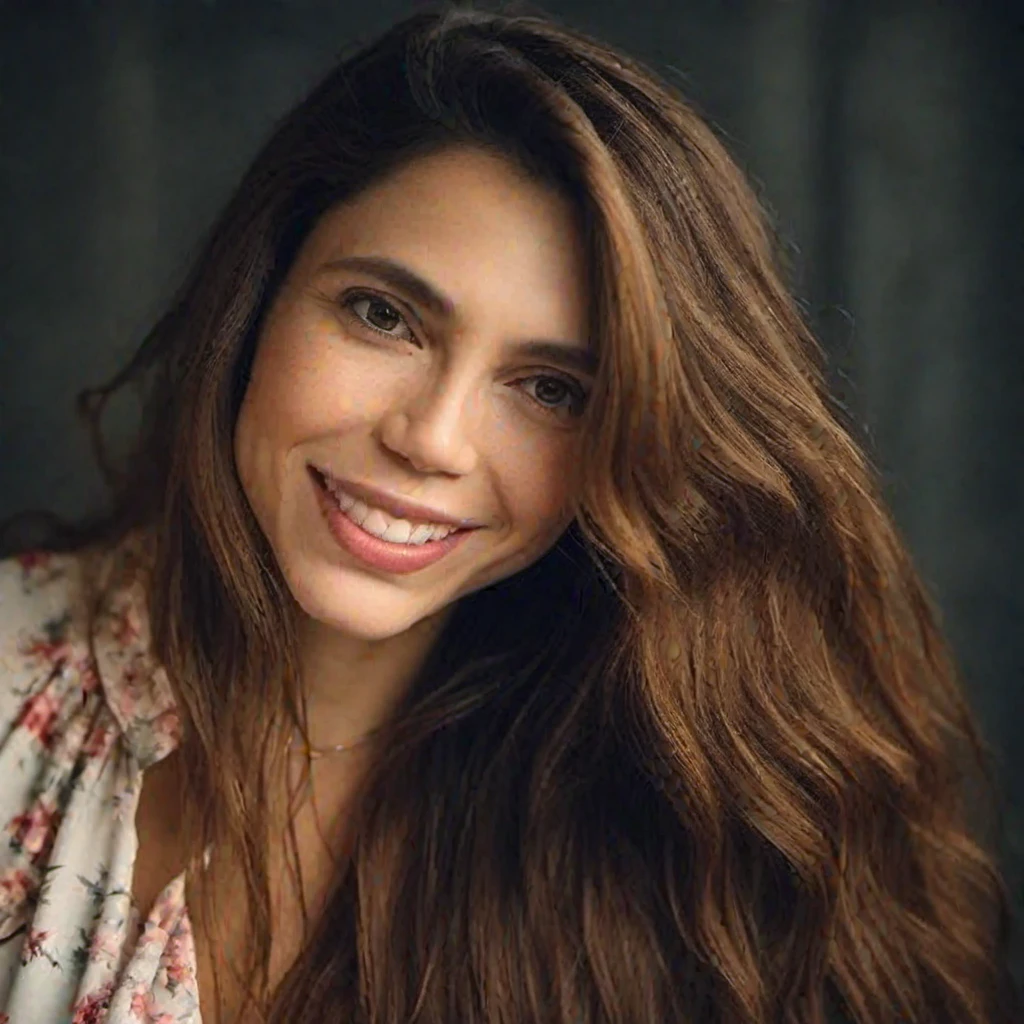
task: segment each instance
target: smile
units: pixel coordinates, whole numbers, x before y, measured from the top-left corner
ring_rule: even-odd
[[[310,466],[310,473],[328,529],[340,547],[364,564],[392,573],[408,573],[418,571],[438,561],[457,547],[474,530],[447,523],[432,523],[397,517],[346,492],[333,479]]]
[[[418,522],[392,516],[382,509],[370,505],[345,492],[334,482],[325,478],[325,487],[337,503],[342,513],[367,533],[389,542],[417,546],[428,542],[442,540],[455,531],[456,527],[450,525]]]

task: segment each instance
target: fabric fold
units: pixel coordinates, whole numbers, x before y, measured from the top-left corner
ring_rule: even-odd
[[[137,848],[135,818],[144,770],[176,748],[180,724],[166,673],[152,660],[143,587],[137,579],[115,585],[98,613],[92,646],[86,628],[81,556],[32,554],[0,563],[0,945],[0,1024],[143,1024],[200,1024],[192,933],[185,903],[184,876],[173,879],[144,917],[132,903],[131,882]],[[119,548],[106,567],[115,581],[131,552]]]

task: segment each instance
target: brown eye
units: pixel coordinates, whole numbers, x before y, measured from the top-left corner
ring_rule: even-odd
[[[402,321],[401,315],[384,301],[379,299],[367,298],[360,300],[352,306],[353,310],[373,326],[389,333]],[[366,306],[366,312],[360,314],[358,306]]]
[[[521,385],[532,401],[545,411],[554,415],[580,416],[587,402],[587,393],[583,386],[575,379],[547,374],[539,374],[520,379],[514,383]]]
[[[535,394],[538,400],[544,404],[559,405],[569,396],[569,390],[566,383],[556,378],[541,378],[535,388]]]
[[[378,333],[404,340],[415,340],[405,317],[389,302],[382,297],[377,295],[362,292],[353,294],[344,299],[342,304],[356,319],[360,324]],[[404,325],[404,332],[395,330]]]

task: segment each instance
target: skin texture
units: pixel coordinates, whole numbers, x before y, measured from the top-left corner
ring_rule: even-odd
[[[502,157],[474,148],[460,147],[418,158],[325,215],[310,234],[275,299],[261,335],[235,434],[235,457],[242,486],[296,602],[312,743],[335,744],[374,728],[400,698],[455,600],[529,566],[553,546],[573,518],[587,375],[522,351],[523,343],[544,339],[585,351],[588,337],[585,259],[579,229],[570,202]],[[442,561],[407,576],[364,567],[339,547],[327,529],[307,467],[312,462],[335,474],[483,524]],[[330,264],[349,257],[386,257],[412,270],[450,300],[450,309],[436,310],[364,270],[341,269]],[[389,333],[376,333],[360,316]]]

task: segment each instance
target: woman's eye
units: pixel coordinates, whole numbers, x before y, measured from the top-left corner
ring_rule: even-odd
[[[548,375],[536,375],[521,379],[515,383],[520,384],[531,398],[546,411],[559,415],[577,416],[582,414],[587,401],[587,393],[579,382],[574,379]]]
[[[415,340],[405,318],[391,303],[379,296],[363,293],[357,293],[346,298],[342,304],[363,325],[378,333],[404,340]],[[404,325],[405,333],[395,333],[396,328]]]

